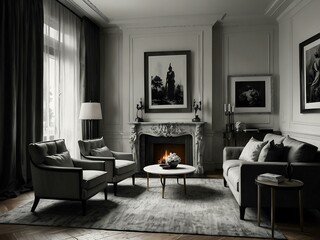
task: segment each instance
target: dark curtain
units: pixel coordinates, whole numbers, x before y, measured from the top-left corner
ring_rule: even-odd
[[[82,92],[82,98],[83,102],[100,102],[100,40],[99,27],[85,16],[82,20],[81,47],[81,77],[83,89]],[[92,138],[99,137],[99,120],[92,120]],[[89,121],[83,121],[83,139],[89,139]]]
[[[27,148],[30,142],[38,141],[42,139],[42,127],[43,111],[42,107],[43,75],[43,7],[42,0],[2,0],[0,3],[0,101],[0,199],[16,196],[20,192],[25,191],[32,188],[30,168],[30,159]]]

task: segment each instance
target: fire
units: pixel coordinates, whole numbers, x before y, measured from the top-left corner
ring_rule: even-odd
[[[168,156],[169,155],[167,150],[165,150],[165,152],[163,156],[159,159],[159,163],[161,164],[166,163],[166,159]]]

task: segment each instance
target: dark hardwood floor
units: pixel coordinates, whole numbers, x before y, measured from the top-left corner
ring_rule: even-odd
[[[21,225],[5,224],[0,224],[0,240],[6,239],[10,240],[17,239],[44,240],[49,239],[56,240],[87,239],[113,239],[156,240],[177,240],[191,240],[195,239],[204,240],[208,240],[249,239],[256,239],[254,238],[226,237],[222,236],[202,236],[198,235],[176,234],[154,233],[133,232],[117,231],[96,230],[77,228],[49,227]],[[305,217],[304,232],[300,232],[299,221],[294,213],[286,211],[281,212],[277,215],[283,216],[277,219],[277,226],[286,236],[290,240],[303,240],[320,239],[320,213],[315,214],[305,211]],[[0,202],[0,212],[4,213],[25,204],[33,199],[33,192],[29,192],[20,195],[16,198],[5,200]],[[214,172],[216,173],[207,174],[206,177],[215,178],[222,178],[221,172]]]

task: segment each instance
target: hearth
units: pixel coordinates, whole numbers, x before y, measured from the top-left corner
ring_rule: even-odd
[[[140,158],[141,168],[148,165],[160,163],[158,162],[164,157],[165,153],[169,154],[171,152],[175,152],[181,159],[181,163],[187,164],[189,165],[193,165],[192,158],[193,153],[192,150],[192,138],[190,135],[186,135],[178,137],[157,137],[146,135],[142,135],[140,141]]]
[[[193,165],[196,169],[196,173],[203,174],[203,154],[204,150],[203,131],[204,122],[167,122],[163,123],[151,122],[133,122],[135,123],[130,123],[131,127],[130,143],[134,159],[137,164],[137,170],[142,171],[143,167],[150,164],[154,164],[157,159],[154,159],[154,147],[146,146],[150,142],[155,143],[154,140],[156,139],[156,144],[170,144],[176,145],[183,144],[184,146],[185,157],[186,164]],[[155,146],[163,149],[163,145]],[[152,155],[148,152],[152,150]]]

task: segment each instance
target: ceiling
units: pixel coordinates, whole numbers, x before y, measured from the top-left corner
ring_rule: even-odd
[[[286,8],[294,1],[292,0],[60,0],[78,14],[82,16],[85,15],[102,27],[104,27],[122,22],[140,19],[146,19],[185,16],[217,15],[224,16],[225,14],[225,19],[238,18],[244,17],[247,18],[256,18],[275,19]]]

